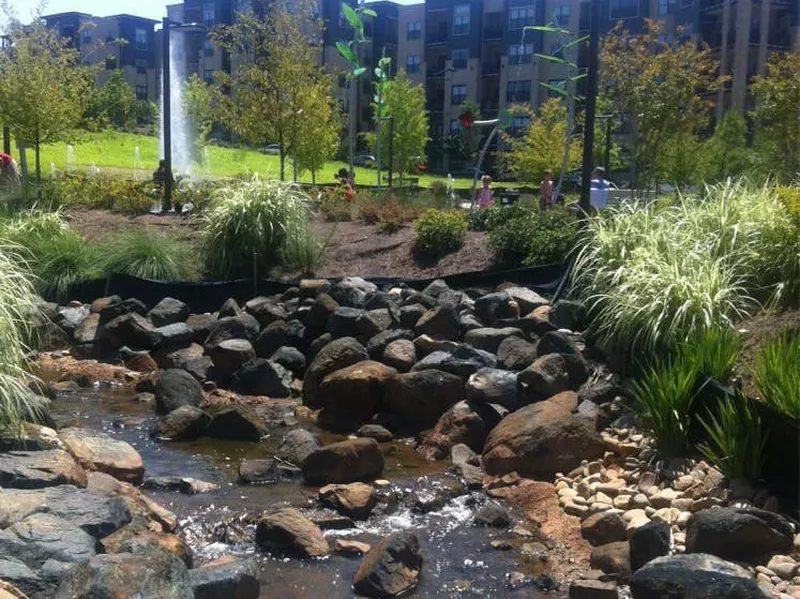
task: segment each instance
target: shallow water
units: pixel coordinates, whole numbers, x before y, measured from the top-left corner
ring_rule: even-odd
[[[196,566],[227,554],[256,556],[260,565],[263,599],[353,598],[352,579],[362,559],[334,554],[322,560],[303,560],[268,556],[257,551],[253,543],[253,517],[266,509],[280,505],[291,505],[308,511],[333,514],[317,508],[313,500],[314,490],[292,481],[264,485],[238,485],[237,470],[240,459],[271,457],[289,427],[277,425],[270,429],[270,436],[258,444],[209,439],[180,443],[151,440],[147,434],[157,418],[149,408],[134,401],[132,392],[96,388],[59,394],[52,406],[54,415],[75,425],[105,432],[134,446],[143,457],[147,477],[190,477],[220,484],[218,491],[191,496],[167,491],[145,491],[148,495],[179,515],[181,535],[193,549]],[[383,477],[392,481],[392,488],[386,492],[400,498],[396,511],[376,514],[353,529],[325,531],[331,542],[335,536],[372,543],[392,531],[411,529],[417,533],[425,560],[419,585],[406,597],[417,598],[536,598],[548,596],[529,586],[512,591],[506,581],[507,574],[515,570],[536,575],[535,565],[519,561],[518,551],[498,551],[489,546],[493,539],[508,539],[517,545],[524,541],[505,532],[476,528],[470,525],[475,511],[486,499],[482,493],[467,494],[450,501],[440,510],[421,515],[410,508],[413,490],[435,486],[447,464],[425,462],[407,445],[397,442],[382,446],[387,461]],[[326,443],[335,439],[326,434]]]

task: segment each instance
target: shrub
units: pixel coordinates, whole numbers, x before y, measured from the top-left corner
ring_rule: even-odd
[[[458,249],[463,245],[467,224],[465,218],[460,212],[429,209],[424,212],[414,224],[414,248],[422,256],[427,258],[436,259]]]
[[[33,240],[28,246],[31,256],[29,260],[31,269],[36,278],[36,287],[43,296],[62,301],[67,300],[70,287],[78,283],[98,277],[102,275],[101,258],[102,254],[96,246],[89,245],[79,233],[68,229],[53,237],[44,237]]]
[[[43,199],[49,206],[83,206],[88,208],[105,209],[123,213],[136,214],[149,212],[156,200],[152,193],[153,184],[149,181],[138,182],[127,179],[105,175],[67,175],[47,181],[43,187]]]
[[[764,344],[757,355],[753,373],[754,384],[762,400],[779,412],[792,419],[796,420],[800,419],[800,364],[800,327],[795,327],[784,331]]]
[[[206,256],[210,270],[217,275],[251,275],[254,259],[262,273],[283,261],[287,239],[306,234],[308,224],[308,198],[296,185],[254,178],[247,182],[221,189],[218,197],[204,218],[203,236]]]
[[[325,219],[332,222],[345,222],[353,220],[353,202],[346,198],[345,190],[341,187],[323,189],[320,193],[318,201],[319,208]]]
[[[503,221],[499,216],[489,223],[490,230],[489,241],[494,253],[494,259],[497,264],[508,265],[537,265],[563,262],[573,246],[577,229],[577,222],[573,216],[565,210],[553,210],[545,212],[524,210],[520,216]]]
[[[307,228],[298,234],[288,239],[284,252],[284,256],[286,264],[290,268],[298,270],[304,275],[312,275],[323,258],[329,242],[330,236],[326,241],[321,241]],[[334,231],[331,230],[331,237]]]
[[[101,263],[103,272],[107,274],[122,274],[145,279],[165,281],[175,281],[198,280],[200,269],[197,253],[187,242],[166,237],[154,235],[146,231],[132,231],[116,238],[111,242],[101,245]]]
[[[359,215],[366,224],[378,224],[384,232],[392,233],[400,229],[403,224],[414,221],[420,214],[420,209],[409,202],[398,199],[394,194],[389,193],[381,196],[369,194],[363,198],[359,198]]]
[[[698,375],[710,377],[725,385],[730,384],[735,366],[743,345],[742,337],[731,327],[723,328],[711,327],[700,332],[688,342],[681,345],[677,353],[677,359],[688,361],[694,365]]]
[[[435,196],[440,197],[446,197],[447,193],[447,184],[444,182],[439,180],[435,180],[431,182],[429,188],[430,192]]]

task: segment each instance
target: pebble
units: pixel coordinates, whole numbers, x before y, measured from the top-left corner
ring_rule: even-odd
[[[601,503],[608,504],[610,507],[613,502],[612,498],[610,497],[606,494],[602,492],[598,492],[596,496],[596,501],[597,503]]]
[[[650,504],[649,500],[645,494],[641,493],[637,493],[637,494],[633,496],[631,503],[636,508],[644,508],[649,506]]]
[[[655,511],[651,516],[650,514],[651,519],[655,521],[662,521],[667,523],[671,525],[676,523],[681,513],[680,511],[674,508],[669,507],[665,507]]]
[[[584,506],[587,504],[587,500],[584,498],[580,496],[574,496],[573,498],[572,496],[572,501],[575,505],[579,505]]]
[[[777,576],[784,580],[790,580],[794,577],[798,570],[798,564],[793,562],[783,562],[775,565],[770,568],[774,571]]]
[[[631,502],[631,495],[619,495],[614,498],[613,505],[616,509],[626,510],[630,508]]]
[[[691,512],[681,511],[676,521],[679,528],[683,529],[687,526],[692,517]],[[675,509],[677,508],[672,508]]]
[[[598,513],[607,511],[614,508],[610,503],[596,502],[590,505],[589,509],[591,513]]]
[[[695,484],[695,478],[691,475],[683,475],[674,481],[673,486],[677,491],[684,491],[691,487],[691,486]]]
[[[575,503],[567,503],[564,507],[564,511],[569,515],[580,517],[588,514],[589,510],[587,506],[583,505],[579,505]]]
[[[612,497],[618,495],[620,491],[625,487],[625,483],[622,479],[618,479],[614,481],[607,483],[600,483],[597,487],[597,491],[605,494]]]
[[[558,492],[559,491],[567,489],[571,489],[570,484],[563,480],[556,483],[555,488]]]
[[[534,533],[529,530],[521,525],[517,525],[510,531],[517,536],[529,538],[534,536]]]
[[[769,584],[771,587],[771,581],[770,577],[765,575],[759,572],[756,576],[756,581],[760,584]]]
[[[672,507],[676,508],[683,512],[690,512],[693,510],[694,500],[687,498],[677,498],[672,503]]]
[[[602,462],[598,461],[594,461],[589,463],[587,467],[588,473],[590,475],[596,474],[600,474],[603,468]]]
[[[673,501],[681,497],[680,492],[670,488],[666,488],[651,495],[650,500],[650,504],[657,509],[669,507],[671,506]]]
[[[630,509],[622,514],[623,521],[630,522],[636,519],[647,518],[645,511],[641,509]]]
[[[654,486],[655,480],[655,475],[651,472],[644,472],[640,478],[638,487],[640,491],[644,492],[651,487]]]
[[[767,567],[759,565],[760,566],[756,566],[755,571],[770,578],[774,577],[776,575],[774,571]]]
[[[563,488],[558,491],[559,498],[573,498],[577,496],[578,492],[571,488]]]

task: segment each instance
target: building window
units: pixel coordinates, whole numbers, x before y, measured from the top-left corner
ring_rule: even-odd
[[[214,79],[214,70],[212,69],[204,69],[203,74],[203,79],[208,83],[213,83]]]
[[[215,5],[212,3],[205,3],[202,8],[203,12],[203,22],[206,27],[213,27],[215,24]]]
[[[637,17],[639,12],[639,0],[610,0],[610,7],[609,18],[612,20],[632,18]]]
[[[674,11],[676,4],[676,0],[659,0],[659,6],[658,15],[662,16],[670,14]]]
[[[560,26],[565,27],[568,25],[570,17],[570,5],[559,5],[554,8],[553,15],[555,23]]]
[[[453,31],[453,35],[468,35],[470,30],[470,5],[466,4],[467,5],[458,5],[454,7]]]
[[[517,136],[523,133],[530,125],[530,116],[516,116],[512,118],[511,128],[511,132],[512,136]]]
[[[459,133],[460,129],[460,121],[457,119],[451,119],[449,125],[449,130],[451,134],[455,134]]]
[[[466,100],[467,96],[467,85],[453,85],[451,88],[451,105],[455,106],[459,106]]]
[[[415,40],[421,38],[421,24],[418,20],[414,22],[409,22],[407,25],[407,40]]]
[[[467,67],[469,55],[469,50],[467,49],[452,50],[452,67],[455,69],[466,69]]]
[[[203,44],[203,50],[204,56],[209,57],[214,57],[214,46],[212,40],[205,40]]]
[[[147,72],[147,61],[142,59],[138,59],[135,61],[137,73],[140,74],[146,74]]]
[[[147,50],[148,46],[148,40],[147,31],[143,28],[135,28],[135,45],[137,50]]]
[[[548,80],[548,85],[560,89],[566,89],[566,81],[563,79],[552,79]],[[559,94],[551,89],[549,89],[548,94],[550,98],[559,98],[564,97],[560,94]]]
[[[533,44],[526,44],[524,45],[513,45],[509,46],[508,51],[509,64],[517,65],[518,64],[531,63],[533,54]]]
[[[144,85],[136,85],[135,91],[137,100],[146,100],[148,97],[148,88],[146,84]]]
[[[419,73],[420,71],[421,61],[419,55],[408,55],[406,62],[406,72],[409,74]]]
[[[524,6],[512,7],[510,10],[510,30],[519,30],[526,26],[533,25],[534,23],[534,5]]]
[[[516,102],[529,102],[531,97],[531,80],[526,80],[524,81],[509,81],[507,84],[507,103]]]
[[[87,45],[91,44],[93,40],[93,33],[92,29],[87,27],[82,30],[82,44]]]

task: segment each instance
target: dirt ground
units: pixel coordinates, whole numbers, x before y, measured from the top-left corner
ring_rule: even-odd
[[[800,329],[800,309],[791,309],[777,312],[766,312],[738,324],[736,328],[744,334],[744,345],[736,366],[736,372],[742,379],[744,392],[751,397],[756,396],[757,392],[752,384],[750,373],[755,364],[756,355],[765,342],[773,338],[782,332],[791,328]]]

